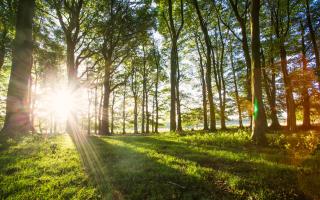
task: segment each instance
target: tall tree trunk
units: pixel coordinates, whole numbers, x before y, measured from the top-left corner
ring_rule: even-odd
[[[171,56],[171,69],[170,76],[171,94],[170,115],[170,131],[176,131],[176,94],[177,76],[177,65],[176,67],[177,60],[176,62],[177,43],[176,38],[174,38],[172,39]]]
[[[202,97],[203,115],[203,128],[205,131],[209,130],[208,124],[207,109],[207,98],[206,93],[207,93],[206,89],[205,74],[203,64],[202,56],[199,45],[198,40],[198,36],[195,36],[195,39],[197,50],[199,57],[200,71],[200,75],[202,91]]]
[[[271,124],[270,129],[275,130],[281,129],[280,128],[280,126],[279,121],[277,116],[276,103],[275,94],[276,96],[275,80],[275,76],[274,69],[272,69],[272,78],[270,82],[269,79],[269,77],[266,70],[266,64],[265,57],[263,51],[261,52],[262,62],[262,71],[263,77],[264,87],[268,102],[269,102],[270,112]],[[274,67],[272,63],[271,66],[272,68]]]
[[[240,101],[238,89],[237,79],[235,67],[234,66],[232,46],[231,46],[232,44],[230,45],[231,49],[230,47],[230,59],[232,71],[234,87],[235,87],[235,98],[237,106],[238,111],[238,115],[239,127],[242,128],[243,128],[242,115],[242,113]]]
[[[220,88],[219,92],[220,100],[220,115],[221,129],[224,130],[226,129],[226,119],[225,112],[226,96],[226,92],[225,83],[223,66],[224,56],[224,51],[225,45],[223,39],[222,33],[220,25],[220,21],[218,18],[218,24],[219,34],[221,42],[221,48],[220,63],[218,67],[219,67],[218,74],[220,82]]]
[[[138,134],[138,104],[137,106],[138,102],[138,97],[136,96],[134,96],[134,134]]]
[[[114,134],[114,111],[115,97],[115,92],[113,91],[112,99],[111,114],[111,134]]]
[[[295,107],[295,103],[293,97],[293,91],[290,77],[289,76],[287,68],[287,59],[286,52],[283,40],[281,37],[280,42],[280,52],[281,64],[281,68],[283,75],[285,90],[286,101],[287,111],[287,124],[288,128],[290,131],[294,131],[296,128],[296,124]]]
[[[98,93],[97,89],[98,85],[97,87],[98,80],[97,83],[96,82],[94,93],[95,93],[94,104],[94,132],[96,136],[98,129],[98,114],[97,110],[98,106]]]
[[[320,60],[319,49],[317,44],[316,35],[313,27],[312,22],[310,11],[310,4],[309,0],[305,0],[306,8],[307,25],[309,30],[311,40],[313,47],[314,52],[316,61],[316,74],[318,75],[319,89],[320,87]]]
[[[170,76],[171,94],[170,99],[171,97],[170,112],[170,131],[176,131],[177,127],[176,121],[177,103],[177,96],[176,91],[178,87],[179,89],[178,83],[179,85],[177,74],[179,67],[179,63],[178,58],[179,60],[178,51],[178,39],[180,35],[182,29],[184,25],[184,9],[183,0],[180,0],[180,14],[181,16],[180,25],[178,29],[176,29],[174,22],[173,8],[172,1],[173,0],[168,0],[168,11],[169,17],[168,28],[170,29],[171,45],[170,69]],[[181,121],[181,116],[180,118],[180,123]]]
[[[158,126],[159,114],[159,110],[158,93],[159,77],[160,71],[159,66],[160,68],[159,64],[160,65],[159,61],[157,60],[156,72],[156,76],[155,91],[155,97],[154,95],[155,103],[155,113],[156,111],[155,116],[156,114],[155,119],[155,133],[158,133]]]
[[[123,99],[123,105],[122,120],[123,120],[122,123],[122,127],[123,131],[122,129],[123,134],[126,134],[126,82],[124,86]]]
[[[0,47],[0,70],[1,72],[4,63],[5,55],[5,44],[2,44],[1,42]]]
[[[307,79],[307,66],[306,51],[304,35],[305,33],[304,27],[301,21],[301,54],[302,58],[301,58],[303,69],[303,78],[304,82],[302,83],[303,85],[302,91],[303,103],[303,125],[302,125],[304,129],[308,129],[311,127],[310,120],[310,99],[308,91],[308,83],[306,79]]]
[[[111,135],[109,127],[109,108],[110,92],[111,94],[110,87],[110,76],[111,64],[110,59],[107,59],[106,62],[105,66],[104,85],[104,93],[102,115],[101,125],[100,130],[100,135]],[[111,56],[108,56],[108,58],[111,58]]]
[[[178,132],[182,132],[183,131],[182,127],[181,110],[181,105],[180,92],[179,88],[180,76],[180,71],[178,66],[178,74],[176,88],[176,94],[177,110],[177,130]]]
[[[212,87],[211,78],[211,49],[212,47],[210,39],[206,25],[200,11],[197,0],[193,0],[194,7],[195,7],[200,24],[202,32],[203,32],[206,45],[206,84],[207,88],[209,105],[210,119],[210,131],[212,131],[216,130],[215,111],[215,107],[213,99]],[[213,55],[212,55],[213,57],[215,56]]]
[[[152,112],[151,117],[151,124],[152,128],[151,126],[151,132],[154,133],[155,133],[155,131],[154,127],[155,123],[154,124],[155,120],[155,115],[154,117],[155,113],[155,96],[153,96],[152,103],[152,110],[151,114]]]
[[[252,41],[251,45],[252,57],[252,68],[253,66],[252,75],[252,98],[253,114],[253,118],[252,139],[259,144],[263,144],[266,142],[265,131],[265,123],[264,125],[265,116],[264,107],[262,97],[262,90],[261,81],[262,83],[261,75],[260,52],[260,39],[259,20],[260,0],[251,0],[251,35]]]
[[[148,96],[149,98],[148,93],[146,90],[146,96],[145,98],[146,102],[145,100],[146,110],[146,132],[147,134],[150,133],[150,125],[149,127],[150,123],[149,123],[150,121],[150,116],[149,109],[148,104],[149,106],[148,101]]]
[[[98,117],[98,123],[99,121],[98,125],[99,133],[100,134],[101,127],[102,121],[102,116],[103,102],[104,96],[103,94],[104,88],[103,84],[101,87],[100,96],[99,104]]]
[[[8,134],[24,134],[30,131],[31,127],[30,116],[30,105],[28,101],[28,84],[30,79],[32,66],[33,41],[32,38],[32,26],[34,13],[35,1],[33,0],[25,0],[23,1],[19,1],[18,5],[16,25],[16,32],[13,52],[12,55],[12,67],[9,84],[6,103],[6,115],[4,125],[2,132]]]

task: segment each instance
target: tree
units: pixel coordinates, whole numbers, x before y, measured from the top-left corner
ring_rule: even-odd
[[[211,58],[211,52],[213,53],[210,39],[207,27],[205,22],[200,11],[197,0],[192,0],[193,4],[196,10],[201,29],[204,35],[206,47],[206,82],[208,97],[209,104],[210,118],[210,131],[214,131],[216,129],[215,114],[215,106],[213,100],[212,85],[211,81],[212,71],[211,63],[212,65]],[[214,53],[212,56],[214,57]]]
[[[269,6],[272,18],[272,22],[275,34],[277,39],[281,62],[281,68],[283,76],[285,90],[287,111],[287,123],[288,129],[292,131],[296,129],[296,121],[295,108],[295,104],[293,96],[293,89],[290,76],[289,75],[287,63],[287,53],[285,45],[286,38],[289,32],[290,24],[290,14],[291,9],[289,0],[287,1],[278,0],[276,1],[269,1]]]
[[[180,20],[175,20],[174,15],[177,12],[173,12],[173,6],[177,4],[171,0],[167,0],[169,1],[163,4],[169,7],[167,8],[168,18],[163,10],[162,15],[164,20],[170,36],[171,42],[170,65],[170,82],[171,88],[170,99],[170,131],[182,131],[181,121],[181,116],[178,116],[180,119],[177,127],[177,114],[178,110],[180,110],[178,102],[179,102],[179,86],[178,77],[179,65],[178,44],[178,40],[180,36],[182,29],[184,25],[184,4],[183,0],[180,0],[180,7],[179,11],[177,11],[180,15]]]
[[[265,116],[264,107],[262,97],[262,89],[261,84],[262,80],[261,76],[260,51],[260,39],[259,20],[260,0],[251,0],[251,37],[252,65],[253,70],[252,71],[252,98],[253,114],[252,112],[253,120],[252,134],[251,136],[252,140],[258,143],[258,144],[262,144],[266,142],[265,133],[265,123],[264,125]]]
[[[32,33],[33,21],[35,2],[34,0],[20,0],[18,4],[17,16],[16,23],[16,33],[14,43],[14,47],[12,55],[12,67],[10,79],[7,96],[6,106],[6,116],[4,126],[1,132],[8,134],[24,134],[32,129],[30,119],[29,85],[30,78],[31,74],[32,64],[33,42]]]
[[[319,89],[320,87],[320,59],[319,50],[317,42],[316,36],[312,22],[312,19],[310,11],[310,2],[309,0],[305,0],[306,15],[307,25],[309,30],[311,41],[312,43],[315,56],[316,68],[316,74],[318,75]]]

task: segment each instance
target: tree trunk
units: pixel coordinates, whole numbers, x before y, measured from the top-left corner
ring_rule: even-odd
[[[138,102],[138,97],[136,96],[134,96],[134,134],[138,134],[138,104],[137,106]]]
[[[155,110],[156,114],[155,119],[155,133],[158,133],[158,127],[159,113],[159,109],[158,94],[159,77],[159,68],[160,62],[159,64],[157,60],[156,75],[155,91],[155,97],[154,95],[155,101]]]
[[[114,134],[114,111],[115,97],[115,92],[113,92],[112,99],[111,114],[111,134]]]
[[[5,44],[0,44],[0,70],[1,72],[4,63],[5,55]]]
[[[242,115],[241,105],[240,102],[239,95],[237,82],[237,78],[234,65],[233,58],[233,53],[231,45],[230,48],[231,46],[230,53],[230,59],[232,71],[233,79],[235,90],[235,98],[237,106],[238,111],[238,115],[239,127],[242,128],[243,128]]]
[[[16,27],[16,32],[14,46],[12,56],[12,67],[9,84],[6,103],[6,115],[4,125],[2,132],[8,134],[24,134],[29,132],[31,128],[30,115],[30,105],[28,101],[28,84],[30,79],[32,66],[33,41],[32,38],[32,27],[34,12],[35,3],[34,0],[25,0],[23,1],[19,1],[18,5]]]
[[[108,60],[107,58],[105,67],[104,86],[104,94],[102,114],[102,117],[100,131],[100,135],[111,135],[109,127],[109,108],[110,90],[110,73],[111,63],[109,58]]]
[[[150,133],[150,128],[149,130],[150,126],[149,128],[150,122],[149,124],[150,120],[150,116],[148,104],[148,92],[146,92],[146,98],[145,96],[146,102],[145,101],[146,109],[146,132],[147,134]]]
[[[99,135],[100,133],[101,126],[102,122],[101,124],[102,120],[102,116],[103,102],[104,95],[103,94],[104,87],[102,84],[101,88],[100,97],[99,105],[98,116],[98,123],[99,121],[98,125]]]
[[[97,115],[98,111],[97,113],[98,103],[98,96],[97,87],[97,83],[96,83],[95,87],[95,91],[94,106],[94,132],[96,136],[98,129],[98,123],[97,121],[98,117]]]
[[[310,99],[308,91],[308,83],[306,75],[307,75],[307,66],[306,51],[304,35],[305,33],[304,27],[301,21],[301,54],[302,58],[301,59],[303,67],[303,80],[304,80],[302,89],[303,105],[303,125],[302,125],[304,129],[308,129],[311,127],[310,120]]]
[[[320,87],[320,58],[319,51],[317,43],[316,36],[312,23],[312,21],[310,11],[310,5],[309,0],[305,0],[306,4],[306,10],[307,24],[309,31],[311,40],[313,47],[314,52],[316,61],[316,74],[318,75],[319,89]]]
[[[200,71],[200,75],[202,91],[202,96],[203,114],[203,128],[205,131],[209,130],[208,124],[207,113],[207,104],[206,87],[205,76],[203,64],[202,57],[200,49],[198,42],[198,36],[196,36],[195,39],[197,49],[199,57]]]
[[[176,59],[177,45],[177,38],[173,38],[172,40],[171,55],[171,68],[170,77],[171,93],[170,98],[171,96],[170,113],[170,131],[176,131],[176,98],[177,72],[177,67],[176,63],[177,63]]]
[[[216,130],[215,113],[215,107],[213,99],[212,87],[211,82],[211,48],[212,48],[210,39],[207,28],[200,11],[197,0],[193,0],[193,3],[195,7],[202,31],[204,35],[206,46],[206,84],[207,88],[209,105],[210,119],[210,131],[212,131]]]
[[[280,127],[279,121],[277,116],[276,103],[276,97],[275,76],[274,69],[272,69],[272,73],[272,77],[271,81],[269,81],[269,77],[266,70],[265,57],[263,52],[263,50],[261,54],[262,58],[262,69],[263,77],[264,87],[268,102],[269,102],[270,112],[271,124],[270,129],[275,130],[276,130],[280,129],[281,125]],[[273,62],[272,61],[271,66],[273,68]]]
[[[290,77],[289,76],[287,68],[287,63],[286,52],[283,40],[281,38],[280,40],[280,52],[281,64],[281,68],[283,75],[285,90],[286,95],[287,113],[287,126],[290,131],[294,131],[296,128],[296,124],[295,107],[295,103],[293,97],[293,91]]]
[[[122,117],[123,121],[122,122],[122,130],[123,134],[126,134],[126,82],[124,86],[123,99],[123,108]]]
[[[179,88],[180,76],[180,71],[178,66],[178,74],[176,88],[176,94],[177,110],[177,130],[178,132],[182,132],[183,131],[182,127],[181,110],[181,105],[180,92]]]
[[[264,125],[265,116],[264,107],[262,97],[262,90],[261,81],[262,83],[261,75],[260,52],[260,37],[259,22],[259,18],[260,0],[251,0],[251,35],[252,41],[251,45],[252,57],[252,68],[253,66],[252,75],[252,93],[253,119],[252,136],[252,140],[260,144],[265,144],[266,140],[265,133],[265,123]]]

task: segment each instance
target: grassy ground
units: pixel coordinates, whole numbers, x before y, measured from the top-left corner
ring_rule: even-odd
[[[319,135],[312,133],[299,133],[279,136],[279,133],[269,135],[270,147],[258,148],[250,143],[249,136],[245,131],[232,131],[212,134],[204,133],[194,133],[181,136],[174,135],[142,136],[89,137],[79,136],[71,138],[66,135],[57,136],[46,140],[40,137],[27,137],[18,142],[12,141],[10,147],[2,146],[0,157],[0,197],[16,199],[71,199],[163,199],[320,199],[320,153],[317,149]]]

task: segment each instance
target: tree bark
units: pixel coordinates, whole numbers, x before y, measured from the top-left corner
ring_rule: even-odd
[[[251,0],[251,35],[252,41],[251,45],[252,57],[252,68],[253,66],[252,75],[252,91],[253,121],[253,125],[251,139],[256,142],[259,144],[265,144],[266,140],[265,133],[265,123],[264,125],[265,116],[264,107],[262,97],[261,75],[260,52],[260,37],[259,22],[259,18],[260,0]]]
[[[303,105],[303,123],[302,125],[304,129],[308,129],[311,127],[310,118],[310,97],[308,91],[308,83],[306,75],[307,75],[307,66],[306,51],[304,34],[305,34],[304,26],[303,25],[301,21],[301,54],[302,58],[301,58],[303,69],[303,80],[304,80],[302,89]]]
[[[19,1],[18,5],[16,25],[16,32],[13,52],[12,55],[12,67],[9,84],[6,103],[6,115],[4,125],[2,132],[9,135],[22,134],[28,133],[32,127],[31,128],[30,115],[30,107],[28,95],[28,84],[30,79],[32,66],[33,41],[32,36],[32,26],[34,13],[35,1],[33,0],[26,0],[22,1]]]
[[[97,84],[96,82],[94,93],[95,93],[94,104],[94,132],[96,136],[98,129],[98,114],[97,110],[98,106],[98,99]]]
[[[316,74],[318,75],[319,89],[320,87],[320,60],[319,49],[317,44],[316,35],[313,27],[312,22],[310,11],[310,4],[309,0],[305,0],[306,8],[307,25],[309,30],[311,40],[313,47],[314,52],[316,61]]]
[[[207,88],[209,105],[210,119],[210,131],[214,131],[216,130],[215,111],[215,107],[213,99],[211,75],[211,51],[212,47],[210,39],[206,25],[200,11],[197,0],[193,0],[193,4],[196,10],[199,21],[201,28],[202,32],[203,32],[206,45],[206,84]]]
[[[111,63],[109,58],[111,58],[111,56],[107,56],[109,57],[105,60],[105,65],[104,84],[104,92],[103,97],[104,95],[103,102],[102,117],[100,131],[100,135],[111,135],[111,133],[109,127],[109,103],[111,90],[110,92],[110,77]]]
[[[290,131],[294,131],[296,128],[296,124],[295,107],[295,103],[293,97],[293,91],[291,82],[291,78],[289,76],[287,68],[287,59],[286,52],[283,40],[281,38],[280,40],[280,52],[281,64],[281,68],[283,75],[286,97],[287,113],[287,126]]]
[[[239,127],[242,128],[243,128],[242,115],[242,111],[240,102],[238,89],[237,78],[234,65],[233,58],[233,53],[232,48],[231,46],[230,53],[230,59],[232,71],[233,79],[235,90],[235,98],[237,106],[238,111],[238,115]]]
[[[122,118],[123,122],[122,120],[122,133],[125,134],[126,134],[126,82],[124,86],[123,97],[123,105]]]
[[[111,114],[111,134],[114,134],[114,111],[115,97],[115,92],[113,92],[112,99]]]
[[[271,124],[270,129],[275,130],[276,130],[280,129],[281,125],[280,127],[279,121],[277,116],[276,103],[276,96],[275,77],[275,73],[273,68],[272,71],[272,77],[271,81],[269,81],[269,77],[266,70],[266,64],[265,57],[263,51],[261,52],[262,62],[262,71],[263,77],[264,87],[268,102],[269,102],[270,112]],[[272,69],[273,67],[273,62],[271,65]]]
[[[203,115],[203,128],[205,131],[209,130],[208,124],[207,109],[207,98],[206,93],[207,93],[206,89],[205,74],[204,70],[202,57],[200,49],[198,42],[198,36],[195,36],[195,40],[198,53],[199,57],[200,71],[200,75],[202,91],[202,97]]]

